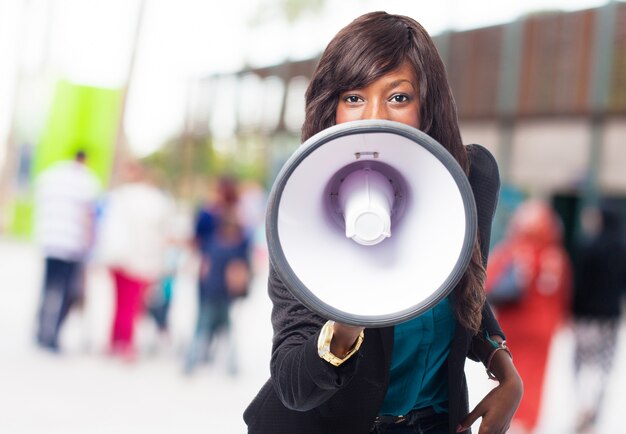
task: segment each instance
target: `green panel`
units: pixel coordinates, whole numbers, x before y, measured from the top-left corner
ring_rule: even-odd
[[[25,198],[17,198],[13,203],[11,207],[10,223],[8,232],[13,235],[22,238],[27,238],[31,235],[33,223],[33,204],[32,197],[27,197]]]
[[[123,89],[110,89],[93,87],[71,83],[63,80],[58,82],[50,111],[49,119],[35,152],[33,166],[33,173],[35,177],[48,166],[60,160],[71,159],[78,150],[84,150],[87,155],[87,163],[96,173],[104,186],[108,183],[113,159],[123,93]]]
[[[58,161],[72,159],[78,150],[84,150],[87,155],[87,164],[96,174],[104,187],[108,184],[113,160],[123,94],[123,89],[113,89],[99,88],[76,84],[62,80],[57,83],[47,122],[34,152],[31,173],[33,179],[49,166]],[[10,207],[9,218],[9,230],[13,235],[28,236],[32,233],[34,203],[31,195],[22,193],[16,197]]]

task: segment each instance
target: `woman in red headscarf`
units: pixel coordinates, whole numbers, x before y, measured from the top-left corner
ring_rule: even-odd
[[[522,432],[532,432],[537,422],[539,412],[547,359],[553,335],[562,323],[567,312],[571,281],[571,267],[569,258],[562,244],[562,231],[560,219],[549,205],[539,200],[531,200],[524,203],[516,210],[509,225],[506,237],[494,250],[489,259],[486,286],[488,298],[496,309],[496,314],[500,324],[507,333],[507,343],[516,357],[515,364],[524,382],[524,396],[512,423]]]

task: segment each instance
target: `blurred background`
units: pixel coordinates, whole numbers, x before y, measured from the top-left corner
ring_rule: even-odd
[[[271,340],[270,305],[265,292],[267,257],[263,227],[266,195],[281,165],[298,146],[304,114],[304,93],[321,51],[339,29],[362,13],[379,9],[416,18],[433,36],[446,66],[457,104],[464,143],[479,143],[491,150],[500,165],[502,188],[492,236],[493,248],[504,243],[512,215],[529,198],[549,205],[559,223],[558,240],[570,264],[565,299],[573,301],[583,260],[580,248],[600,233],[602,209],[609,207],[618,227],[626,218],[626,3],[620,1],[538,0],[515,2],[441,0],[431,3],[403,0],[235,0],[227,2],[179,0],[0,0],[0,363],[0,433],[95,433],[246,432],[240,414],[268,376]],[[580,318],[592,317],[563,303],[558,314],[564,319],[549,330],[544,382],[539,381],[534,424],[536,433],[620,432],[618,389],[626,384],[621,307],[623,284],[605,297],[615,309],[598,315],[613,326],[608,343],[615,351],[596,373],[597,405],[586,427],[563,403],[574,405],[579,389]],[[244,263],[245,294],[228,294],[228,304],[220,306],[209,264],[239,255]],[[472,403],[492,387],[480,365],[467,363]],[[209,245],[214,216],[228,216],[231,244]],[[231,318],[212,325],[202,321],[208,309],[217,309]],[[520,315],[516,321],[536,322],[536,317]],[[626,241],[619,230],[611,238]]]

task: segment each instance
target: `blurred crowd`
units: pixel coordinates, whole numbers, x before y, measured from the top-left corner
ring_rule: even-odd
[[[549,203],[538,200],[527,200],[518,206],[509,222],[505,237],[496,247],[490,256],[486,285],[487,295],[507,336],[507,341],[514,355],[516,366],[524,382],[524,397],[514,419],[513,433],[533,433],[538,424],[550,350],[555,335],[564,327],[572,327],[575,342],[574,351],[575,419],[574,428],[576,433],[585,434],[597,433],[597,423],[603,407],[603,400],[610,376],[617,345],[623,292],[626,288],[626,249],[621,228],[621,219],[619,207],[607,200],[584,209],[580,235],[572,251],[568,252],[564,246],[562,222]]]
[[[44,351],[58,353],[64,351],[62,336],[63,327],[70,312],[81,309],[90,293],[87,274],[94,269],[105,269],[111,282],[113,306],[105,355],[128,362],[140,361],[143,350],[137,343],[137,324],[147,319],[154,324],[153,347],[164,348],[172,345],[169,317],[177,289],[176,279],[182,271],[193,274],[196,281],[197,320],[183,348],[179,350],[181,371],[190,375],[198,365],[215,359],[215,336],[223,336],[229,347],[228,372],[235,375],[238,369],[234,341],[230,335],[231,305],[247,296],[257,266],[264,258],[264,239],[259,236],[265,209],[265,192],[259,184],[228,175],[210,180],[205,188],[206,196],[191,208],[182,205],[163,190],[147,166],[135,160],[124,165],[120,181],[107,191],[102,190],[96,177],[86,164],[89,156],[79,150],[73,160],[54,163],[39,176],[35,188],[35,236],[44,260],[41,297],[37,312],[35,337],[37,345]]]

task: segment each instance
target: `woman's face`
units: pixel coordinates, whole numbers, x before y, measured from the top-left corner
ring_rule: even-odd
[[[336,124],[357,120],[372,119],[389,120],[399,122],[418,128],[420,124],[420,113],[419,88],[415,74],[409,63],[405,63],[403,66],[381,77],[364,88],[358,89],[350,89],[340,94],[336,112]]]

